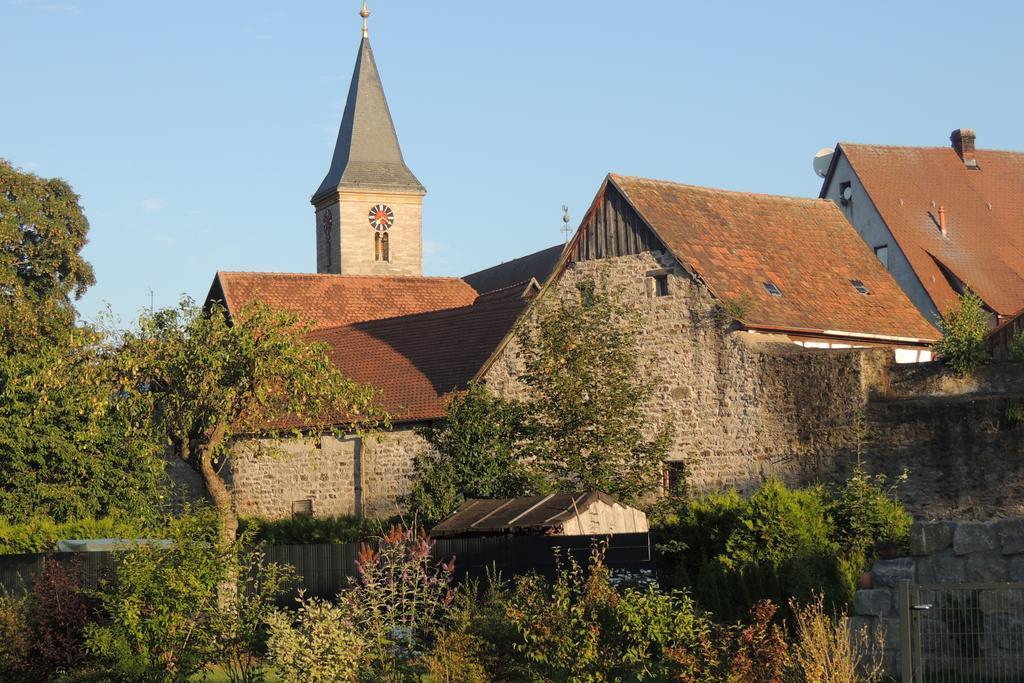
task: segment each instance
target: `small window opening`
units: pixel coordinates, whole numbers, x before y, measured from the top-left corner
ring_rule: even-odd
[[[669,292],[668,278],[667,274],[660,274],[653,277],[653,292],[654,296],[659,297],[667,296]]]
[[[312,499],[305,499],[303,500],[293,501],[291,506],[292,516],[295,517],[311,517],[313,514],[313,503]]]
[[[669,461],[663,463],[663,492],[667,495],[681,495],[685,492],[686,480],[685,463],[681,461]]]
[[[845,206],[850,204],[853,194],[852,189],[852,185],[850,181],[840,182],[839,193],[841,204]]]
[[[669,295],[669,270],[655,270],[646,273],[647,279],[647,289],[649,297],[663,297]]]
[[[764,282],[763,285],[765,289],[770,295],[775,296],[782,296],[781,290],[772,282]]]
[[[889,266],[888,255],[888,245],[883,245],[874,247],[874,252],[880,263],[888,270]]]
[[[375,233],[375,260],[387,262],[390,261],[389,240],[389,233],[385,231]]]
[[[866,295],[870,293],[868,288],[864,284],[861,280],[851,279],[850,284],[861,294]]]

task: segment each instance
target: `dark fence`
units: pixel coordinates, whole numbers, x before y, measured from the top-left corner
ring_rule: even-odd
[[[532,572],[551,578],[555,575],[560,557],[563,564],[569,556],[585,567],[596,544],[606,544],[605,562],[613,571],[653,577],[655,568],[654,545],[648,533],[605,536],[507,536],[473,539],[439,539],[434,543],[432,555],[439,562],[455,557],[455,581],[484,577],[488,571],[497,571],[505,578]],[[360,543],[268,546],[264,548],[268,560],[293,566],[299,578],[297,588],[304,589],[307,596],[331,598],[355,575]],[[70,564],[79,558],[84,585],[94,588],[101,573],[113,567],[115,554],[107,552],[85,553],[48,553],[0,556],[0,589],[12,593],[22,593],[30,588],[47,558]]]

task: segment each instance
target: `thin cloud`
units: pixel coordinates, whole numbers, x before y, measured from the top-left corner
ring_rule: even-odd
[[[161,198],[154,197],[145,199],[140,203],[142,210],[150,213],[160,211],[167,207],[167,203]]]

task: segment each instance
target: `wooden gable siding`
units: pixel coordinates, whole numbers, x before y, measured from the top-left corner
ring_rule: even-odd
[[[637,213],[610,183],[596,202],[582,229],[582,233],[570,258],[575,261],[581,261],[634,254],[665,249],[662,244]]]

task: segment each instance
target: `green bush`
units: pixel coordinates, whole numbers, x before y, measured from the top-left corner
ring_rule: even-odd
[[[941,360],[959,374],[966,374],[991,359],[985,342],[990,329],[990,319],[981,299],[973,293],[969,291],[960,295],[957,305],[949,309],[941,318],[938,324],[943,337],[934,347]]]
[[[12,524],[7,520],[0,517],[0,554],[39,553],[53,551],[58,540],[77,539],[125,538],[134,538],[152,531],[139,521],[116,517],[110,517],[98,519],[78,519],[56,524],[51,518],[37,517],[20,524]]]
[[[1010,340],[1009,347],[1009,359],[1016,362],[1024,362],[1024,328],[1014,333]]]
[[[397,518],[378,520],[345,515],[337,516],[311,517],[300,516],[275,520],[266,520],[255,518],[240,519],[239,535],[248,535],[254,542],[272,545],[295,545],[325,543],[347,543],[358,542],[381,535],[395,523]]]
[[[805,603],[816,593],[823,593],[830,610],[847,605],[852,598],[856,580],[873,557],[876,544],[905,545],[909,532],[910,518],[882,477],[869,477],[859,466],[847,482],[831,489],[817,486],[794,490],[777,481],[767,481],[747,499],[733,490],[679,503],[674,510],[662,511],[652,520],[659,550],[659,577],[665,586],[690,587],[699,603],[723,621],[743,619],[755,603],[766,599],[785,606],[792,596]]]

